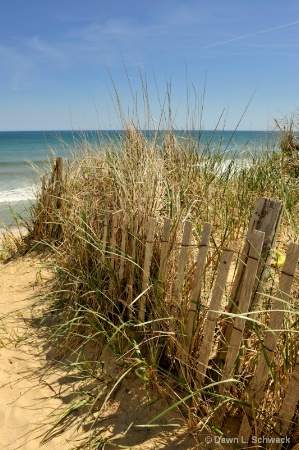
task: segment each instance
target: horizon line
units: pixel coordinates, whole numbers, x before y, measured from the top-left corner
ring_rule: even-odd
[[[39,133],[48,132],[56,133],[65,132],[81,133],[88,132],[98,133],[100,134],[106,132],[121,132],[128,131],[125,129],[105,129],[101,130],[97,129],[81,129],[30,129],[0,130],[0,133],[19,133],[26,132],[30,133],[39,132]],[[216,132],[274,132],[279,131],[274,129],[225,129],[209,128],[197,129],[161,129],[157,130],[153,129],[136,129],[136,131],[147,132],[170,132],[170,131],[186,133],[201,132],[209,131]]]

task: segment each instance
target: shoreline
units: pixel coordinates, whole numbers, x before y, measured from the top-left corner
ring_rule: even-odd
[[[10,226],[12,227],[8,227],[8,229],[1,227],[0,228],[0,235],[9,233],[16,234],[20,233],[23,237],[23,233],[27,232],[27,229],[24,227]]]
[[[0,232],[14,231],[18,231],[20,229],[27,229],[23,226],[17,224],[19,223],[31,222],[31,205],[34,204],[34,199],[26,199],[13,202],[0,202]]]

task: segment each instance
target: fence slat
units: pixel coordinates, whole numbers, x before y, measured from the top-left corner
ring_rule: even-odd
[[[286,437],[291,421],[295,413],[299,400],[299,355],[296,361],[295,367],[291,376],[289,384],[286,391],[280,411],[278,415],[276,424],[273,435],[274,437],[281,436],[282,438]],[[281,442],[277,447],[277,449],[281,449],[283,442]]]
[[[124,219],[122,226],[121,233],[122,238],[121,239],[120,254],[119,273],[119,280],[121,283],[124,277],[124,272],[126,253],[127,233],[127,223]]]
[[[120,214],[116,213],[112,215],[112,222],[111,239],[111,243],[110,247],[111,253],[111,268],[114,269],[115,260],[116,244],[116,236],[118,228],[119,215]]]
[[[150,275],[150,269],[152,257],[153,241],[154,237],[156,220],[149,216],[148,222],[145,252],[143,269],[142,290],[143,293],[147,288]],[[147,294],[144,294],[139,300],[139,312],[138,316],[140,321],[142,322],[145,320],[146,302]]]
[[[131,262],[129,259],[127,262],[129,266],[128,269],[128,282],[127,286],[128,296],[129,318],[131,320],[133,316],[133,287],[135,271],[136,256],[137,252],[136,245],[138,229],[138,217],[139,216],[135,215],[132,221],[131,226],[131,231],[128,236],[130,242],[129,249],[129,254],[131,258]]]
[[[196,381],[202,386],[204,380],[210,355],[214,341],[214,335],[217,319],[220,314],[221,300],[224,293],[233,254],[232,250],[224,248],[219,265],[216,279],[212,294],[211,302],[208,311],[203,333],[203,340],[198,362],[198,366],[199,374]]]
[[[258,362],[254,377],[250,386],[252,400],[256,403],[260,403],[269,374],[269,367],[273,359],[275,349],[279,335],[280,330],[282,326],[287,302],[288,302],[299,258],[299,245],[295,243],[290,243],[286,256],[286,259],[284,264],[279,282],[277,293],[270,314],[269,328],[271,331],[266,334],[263,344],[263,351]],[[245,442],[249,442],[251,433],[251,423],[253,414],[251,410],[247,409],[246,413],[243,417],[239,435]]]
[[[103,230],[102,243],[102,262],[104,263],[106,256],[106,251],[108,234],[109,218],[110,215],[109,215],[108,211],[105,211],[104,222]]]
[[[196,316],[198,312],[199,304],[199,298],[202,280],[203,275],[205,267],[205,262],[212,228],[212,224],[205,222],[199,248],[197,260],[193,286],[190,299],[190,304],[188,313],[187,318],[187,324],[188,346],[191,352],[191,342],[194,331]]]
[[[240,314],[246,314],[248,311],[254,285],[265,233],[260,231],[254,230],[248,240],[250,245],[249,253],[241,291],[238,300],[238,309]],[[219,386],[219,393],[222,395],[229,395],[231,386],[231,382],[226,382],[224,381],[232,375],[234,365],[240,349],[245,323],[246,317],[241,317],[239,316],[234,319],[231,336],[226,358],[221,381],[223,382]],[[218,426],[221,424],[225,413],[225,408],[222,408],[222,411],[215,416],[215,422]]]
[[[178,317],[178,309],[180,305],[181,294],[184,280],[185,270],[188,258],[188,253],[192,230],[192,223],[189,221],[185,221],[180,253],[179,258],[176,280],[173,293],[173,297],[175,304],[171,306],[171,313],[174,317]]]
[[[275,244],[284,207],[284,203],[281,201],[260,197],[257,201],[250,221],[244,246],[240,257],[240,261],[234,281],[232,290],[231,299],[227,308],[227,312],[233,313],[237,313],[239,293],[241,292],[247,260],[250,249],[248,242],[248,238],[250,237],[253,230],[258,230],[265,233],[263,248],[261,253],[263,261],[258,265],[257,276],[257,280],[254,284],[252,298],[253,306],[256,310],[258,306],[258,299],[256,294],[260,288],[265,276],[267,273],[267,265],[271,265],[272,254]],[[231,325],[226,325],[223,330],[226,342],[229,342],[232,331]],[[221,358],[223,360],[225,359],[227,348],[222,351]]]
[[[115,266],[116,258],[115,260],[116,246],[116,236],[118,228],[119,214],[120,213],[116,213],[112,215],[112,223],[111,238],[110,249],[109,249],[111,253],[110,256],[110,261],[111,271],[109,283],[109,295],[112,296],[114,284],[115,284],[115,278],[114,274]]]
[[[192,223],[189,221],[185,221],[181,246],[179,257],[177,273],[175,284],[172,297],[172,301],[170,307],[170,314],[173,318],[169,324],[170,336],[175,336],[176,339],[176,331],[177,324],[176,320],[178,316],[182,311],[179,311],[181,306],[182,287],[183,287],[186,264],[187,264],[189,247],[192,231]],[[183,363],[186,359],[186,355],[184,355],[184,345],[177,347],[177,356]],[[171,338],[168,343],[169,351],[173,354],[175,347],[173,338]],[[182,369],[180,373],[182,376]]]
[[[164,290],[165,272],[169,247],[169,240],[172,222],[170,218],[165,218],[164,223],[162,234],[161,245],[161,249],[159,265],[158,278],[157,282],[156,295],[158,299],[162,298]]]

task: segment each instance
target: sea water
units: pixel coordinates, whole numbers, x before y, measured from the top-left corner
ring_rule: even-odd
[[[53,155],[57,156],[70,157],[73,151],[79,148],[83,140],[87,140],[91,143],[98,143],[97,140],[98,133],[88,132],[60,131],[19,131],[15,132],[0,132],[0,228],[2,229],[3,225],[14,227],[16,224],[18,214],[28,220],[30,216],[30,204],[36,197],[37,193],[40,188],[42,175],[51,172],[51,165],[53,161]]]
[[[51,170],[51,161],[53,161],[53,155],[70,158],[73,150],[80,151],[82,141],[90,143],[94,147],[110,139],[115,143],[121,137],[121,132],[115,131],[98,132],[94,131],[17,131],[15,132],[0,132],[0,229],[1,223],[7,226],[15,226],[17,214],[29,219],[29,202],[33,202],[40,187],[42,175]],[[258,131],[204,131],[202,132],[192,132],[193,137],[200,140],[200,149],[204,149],[208,146],[211,150],[215,149],[225,152],[227,159],[232,156],[241,158],[249,150],[262,152],[265,147],[274,148],[277,141],[277,133],[269,133]],[[178,131],[177,135],[182,138],[186,138],[186,133]],[[153,136],[154,132],[146,132],[149,139]]]

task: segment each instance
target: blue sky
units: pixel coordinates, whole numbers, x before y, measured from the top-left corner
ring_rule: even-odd
[[[249,101],[250,103],[238,128],[255,130],[274,129],[273,118],[289,117],[297,108],[299,96],[299,0],[276,2],[268,0],[150,0],[1,0],[0,29],[0,130],[114,129],[120,127],[113,84],[115,84],[125,115],[134,119],[134,97],[137,101],[140,124],[144,125],[141,78],[147,83],[152,122],[158,126],[160,114],[159,100],[163,104],[168,89],[171,99],[174,126],[182,130],[194,119],[195,127],[199,126],[198,111],[203,103],[202,127],[213,130],[222,114],[220,126],[230,130],[236,127]]]

